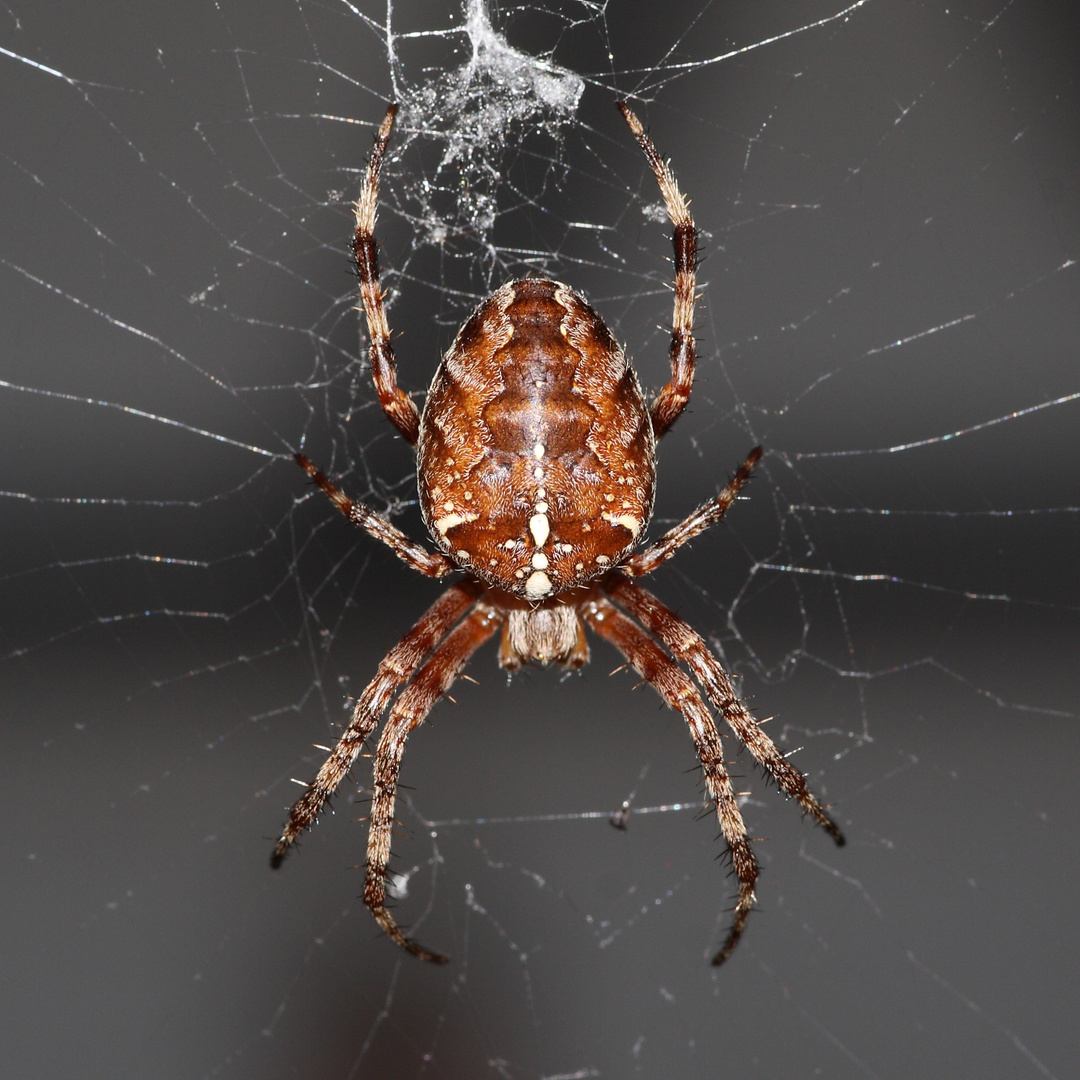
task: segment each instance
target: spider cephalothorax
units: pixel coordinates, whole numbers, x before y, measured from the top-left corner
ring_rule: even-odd
[[[655,175],[674,227],[675,277],[670,380],[648,407],[635,374],[603,321],[581,296],[557,281],[533,278],[509,282],[483,301],[463,326],[435,373],[422,415],[399,386],[379,281],[374,229],[380,168],[397,110],[390,106],[379,132],[356,211],[354,254],[369,334],[372,375],[384,411],[417,453],[420,506],[439,553],[429,552],[362,504],[352,501],[300,454],[297,460],[340,510],[420,572],[436,578],[461,570],[463,579],[446,590],[386,657],[355,705],[352,720],[292,812],[272,857],[275,867],[335,791],[396,694],[376,750],[364,900],[391,939],[424,960],[445,961],[404,934],[385,905],[386,879],[397,780],[406,739],[456,678],[472,654],[501,627],[500,666],[512,670],[528,662],[579,667],[588,661],[586,626],[617,649],[688,724],[740,887],[732,927],[713,963],[725,960],[741,935],[753,904],[758,868],[727,771],[716,725],[684,663],[734,733],[781,787],[841,845],[842,832],[736,695],[720,663],[692,627],[631,579],[653,571],[687,541],[722,518],[762,453],[754,448],[725,489],[644,550],[635,550],[650,520],[655,488],[655,445],[689,400],[694,370],[695,230],[685,199],[634,113],[619,104]]]

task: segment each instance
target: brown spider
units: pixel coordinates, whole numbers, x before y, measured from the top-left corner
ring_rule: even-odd
[[[654,172],[674,228],[675,271],[670,380],[647,408],[635,373],[603,321],[581,296],[560,282],[536,278],[509,282],[484,301],[467,320],[436,371],[422,414],[396,383],[394,354],[383,304],[374,235],[380,169],[397,111],[391,104],[379,130],[355,212],[354,257],[370,340],[370,361],[376,390],[386,415],[417,452],[419,499],[426,525],[441,552],[429,552],[369,508],[351,500],[299,453],[296,460],[339,509],[417,571],[437,579],[461,570],[465,577],[445,591],[387,655],[356,703],[351,721],[303,796],[296,802],[271,858],[275,868],[343,780],[399,687],[376,750],[363,900],[390,939],[420,958],[442,964],[446,959],[406,937],[384,903],[397,780],[406,739],[455,680],[473,653],[501,627],[500,666],[511,671],[529,662],[578,668],[590,658],[584,625],[612,644],[688,724],[739,885],[732,928],[712,963],[723,962],[738,942],[753,904],[758,867],[730,781],[717,728],[683,662],[737,737],[782,788],[840,845],[843,833],[734,692],[728,676],[698,633],[633,579],[657,569],[685,543],[722,518],[763,452],[754,448],[725,489],[648,547],[633,553],[651,517],[655,485],[655,443],[680,415],[689,399],[694,370],[695,230],[684,196],[633,111],[618,105]]]

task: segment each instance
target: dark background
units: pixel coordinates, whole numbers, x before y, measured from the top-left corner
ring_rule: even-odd
[[[763,871],[747,937],[726,967],[710,968],[732,896],[711,821],[696,821],[694,758],[683,726],[600,645],[583,676],[528,670],[507,686],[489,647],[408,748],[396,868],[409,879],[398,914],[453,963],[427,968],[387,944],[358,900],[365,770],[280,873],[266,867],[273,834],[343,716],[343,705],[436,592],[310,495],[289,455],[299,446],[418,538],[409,454],[374,405],[363,364],[347,264],[348,201],[392,87],[382,8],[239,0],[166,6],[62,2],[5,8],[0,176],[0,413],[3,868],[0,1057],[17,1077],[1067,1077],[1075,1067],[1078,691],[1078,237],[1077,31],[1051,2],[865,3],[837,19],[838,2],[614,4],[493,10],[514,45],[586,76],[580,107],[560,140],[512,130],[498,169],[496,229],[433,244],[413,200],[424,178],[455,192],[455,170],[438,171],[440,143],[405,132],[389,166],[380,228],[404,385],[421,391],[460,319],[490,285],[532,269],[555,273],[588,294],[626,344],[648,386],[664,380],[669,241],[643,210],[658,196],[611,102],[630,93],[690,196],[703,239],[699,377],[691,410],[662,444],[659,525],[713,493],[756,441],[768,448],[760,474],[729,520],[658,574],[651,586],[714,641],[772,733],[833,805],[850,843],[839,852],[738,757]],[[395,45],[397,93],[465,60],[462,40],[415,38]],[[449,7],[397,6],[394,33],[449,26]],[[624,835],[606,821],[631,793],[637,808]]]

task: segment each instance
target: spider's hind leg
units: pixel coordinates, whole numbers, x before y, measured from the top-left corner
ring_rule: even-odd
[[[618,107],[642,149],[658,183],[673,230],[674,260],[674,302],[670,350],[671,378],[658,395],[651,409],[655,437],[661,437],[682,413],[690,397],[695,368],[694,311],[696,300],[696,228],[689,211],[688,200],[680,191],[670,167],[660,155],[638,118],[624,102],[619,102]]]
[[[374,231],[377,212],[380,171],[398,108],[396,104],[390,104],[380,128],[369,161],[359,199],[354,206],[356,226],[353,243],[354,262],[359,282],[360,296],[366,318],[370,343],[370,360],[373,379],[384,412],[410,445],[416,446],[419,429],[419,413],[415,404],[397,384],[396,363],[383,301]]]

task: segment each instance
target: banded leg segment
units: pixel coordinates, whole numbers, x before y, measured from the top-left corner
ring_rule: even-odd
[[[501,625],[504,616],[481,600],[471,613],[441,643],[395,702],[380,738],[375,758],[373,795],[371,807],[364,892],[364,902],[387,935],[397,944],[419,958],[433,963],[446,963],[447,957],[428,950],[407,936],[398,925],[385,904],[386,878],[393,824],[397,782],[406,741],[410,733],[422,723],[440,696],[448,690],[472,655]]]
[[[633,555],[622,564],[620,570],[633,578],[650,573],[669,559],[687,542],[721,520],[735,499],[739,491],[749,481],[752,470],[762,455],[762,447],[755,447],[726,487],[716,496],[696,509],[677,525],[644,550]]]
[[[704,688],[708,699],[722,714],[728,725],[757,761],[773,778],[784,793],[798,801],[804,812],[812,817],[830,836],[838,846],[843,846],[845,839],[839,827],[807,786],[803,774],[793,767],[761,727],[735,692],[726,672],[698,633],[650,592],[635,582],[613,575],[604,581],[604,587],[620,606],[638,620],[680,660],[684,661]]]
[[[427,576],[438,578],[443,577],[459,568],[443,553],[433,553],[409,539],[407,535],[364,504],[350,499],[303,455],[296,454],[295,459],[313,481],[348,519],[391,548],[400,559],[415,570]]]
[[[353,243],[353,252],[361,300],[366,318],[370,344],[370,361],[373,379],[384,412],[411,445],[416,445],[419,429],[419,413],[414,403],[396,383],[396,363],[383,301],[384,295],[381,288],[374,228],[376,219],[380,170],[397,112],[397,104],[390,104],[380,128],[369,161],[359,199],[354,206],[356,226]]]
[[[682,714],[689,728],[701,765],[707,793],[715,806],[721,830],[728,847],[738,884],[738,898],[733,915],[733,922],[725,942],[712,961],[719,965],[730,955],[741,937],[755,900],[754,891],[758,867],[724,762],[721,741],[709,711],[689,677],[667,653],[634,622],[605,599],[598,598],[587,602],[582,612],[587,623],[597,634],[615,646],[643,678],[651,684],[666,704]]]
[[[357,700],[350,723],[336,743],[329,756],[301,798],[294,804],[287,823],[271,857],[271,865],[277,868],[300,833],[313,824],[327,801],[345,777],[398,687],[411,678],[425,657],[475,602],[479,588],[462,582],[445,591],[382,661],[375,676]]]
[[[662,158],[637,117],[624,102],[619,102],[618,107],[642,149],[659,185],[669,217],[673,224],[674,268],[674,304],[670,353],[672,376],[654,401],[652,411],[654,434],[658,438],[666,432],[683,411],[690,397],[695,367],[695,345],[693,332],[696,297],[696,229],[688,208],[687,199],[680,191],[670,167]]]

